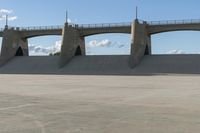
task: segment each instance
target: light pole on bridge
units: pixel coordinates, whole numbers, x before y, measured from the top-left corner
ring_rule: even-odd
[[[6,19],[5,17],[6,21],[5,29],[8,29],[8,14],[6,14]]]
[[[138,7],[136,5],[136,20],[138,20]]]
[[[68,23],[68,11],[66,11],[66,23]]]

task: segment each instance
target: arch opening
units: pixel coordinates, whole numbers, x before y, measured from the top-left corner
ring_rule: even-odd
[[[200,32],[198,31],[175,31],[173,32],[168,32],[156,34],[152,36],[152,54],[154,55],[158,55],[162,54],[166,55],[175,54],[200,54]]]
[[[149,55],[149,48],[147,44],[145,50],[145,55]]]
[[[83,54],[82,53],[80,46],[79,45],[76,49],[75,54],[75,56],[79,56]]]
[[[24,56],[24,55],[23,51],[21,47],[19,47],[16,52],[15,56]]]
[[[55,56],[59,56],[60,54],[59,55],[61,48],[61,38],[62,40],[61,36],[53,35],[49,35],[47,36],[40,36],[29,38],[28,39],[29,55],[32,56],[50,56],[54,55]]]
[[[130,55],[131,43],[131,36],[130,34],[118,33],[105,33],[107,34],[102,34],[94,35],[86,37],[86,54],[87,56],[94,55]]]

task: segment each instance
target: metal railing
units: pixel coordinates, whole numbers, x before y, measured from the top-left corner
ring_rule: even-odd
[[[64,27],[62,26],[34,26],[32,27],[8,27],[8,29],[11,29],[19,31],[27,31],[42,30],[54,30],[61,29]],[[4,28],[2,28],[1,27],[0,32],[4,31]]]
[[[77,25],[79,24],[71,24],[73,23],[68,24],[69,27],[78,28],[76,29],[92,28],[102,28],[115,27],[130,26],[131,26],[131,23],[129,22],[125,23],[110,23],[94,24],[83,24]],[[14,30],[24,31],[28,31],[41,30],[52,30],[61,29],[65,26],[57,25],[59,26],[43,26],[27,27],[11,27],[15,29]]]
[[[59,25],[57,26],[41,26],[27,27],[15,27],[15,30],[24,31],[28,31],[41,30],[54,30],[61,29],[64,27]]]
[[[81,29],[86,28],[103,28],[116,27],[120,27],[131,26],[131,23],[129,22],[125,22],[121,23],[109,23],[95,24],[84,24],[78,25],[79,30],[81,27]]]
[[[158,21],[147,21],[147,24],[152,25],[169,25],[184,24],[200,24],[200,19],[190,19],[186,20],[172,20]]]

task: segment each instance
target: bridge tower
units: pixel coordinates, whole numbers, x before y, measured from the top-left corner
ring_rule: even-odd
[[[9,60],[16,56],[28,56],[28,42],[26,38],[22,38],[20,35],[19,31],[17,29],[11,28],[6,27],[3,32],[3,36],[1,52],[1,57],[2,61],[1,64],[3,64],[7,62]]]
[[[85,55],[85,41],[84,37],[81,37],[79,31],[75,28],[79,25],[69,25],[68,22],[66,22],[63,30],[62,37],[64,38],[62,38],[61,55],[59,63],[59,67],[62,67],[70,61],[74,56]]]
[[[132,38],[131,47],[130,64],[131,67],[133,68],[138,65],[141,61],[144,55],[150,55],[151,53],[151,37],[148,33],[147,28],[147,24],[146,22],[142,22],[142,23],[136,18],[134,22],[132,23],[131,30],[131,34]]]

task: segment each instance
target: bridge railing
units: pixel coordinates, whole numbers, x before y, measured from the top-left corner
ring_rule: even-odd
[[[147,21],[147,24],[152,25],[165,25],[180,24],[196,24],[200,23],[200,19],[191,19],[189,20],[173,20],[159,21]]]
[[[122,23],[109,23],[95,24],[84,24],[78,25],[79,30],[81,27],[81,29],[86,28],[104,28],[115,27],[130,26],[131,26],[131,23],[129,22],[126,22]]]
[[[61,29],[64,27],[60,25],[57,26],[42,26],[28,27],[15,27],[15,30],[24,31],[28,31],[41,30],[52,30]]]

